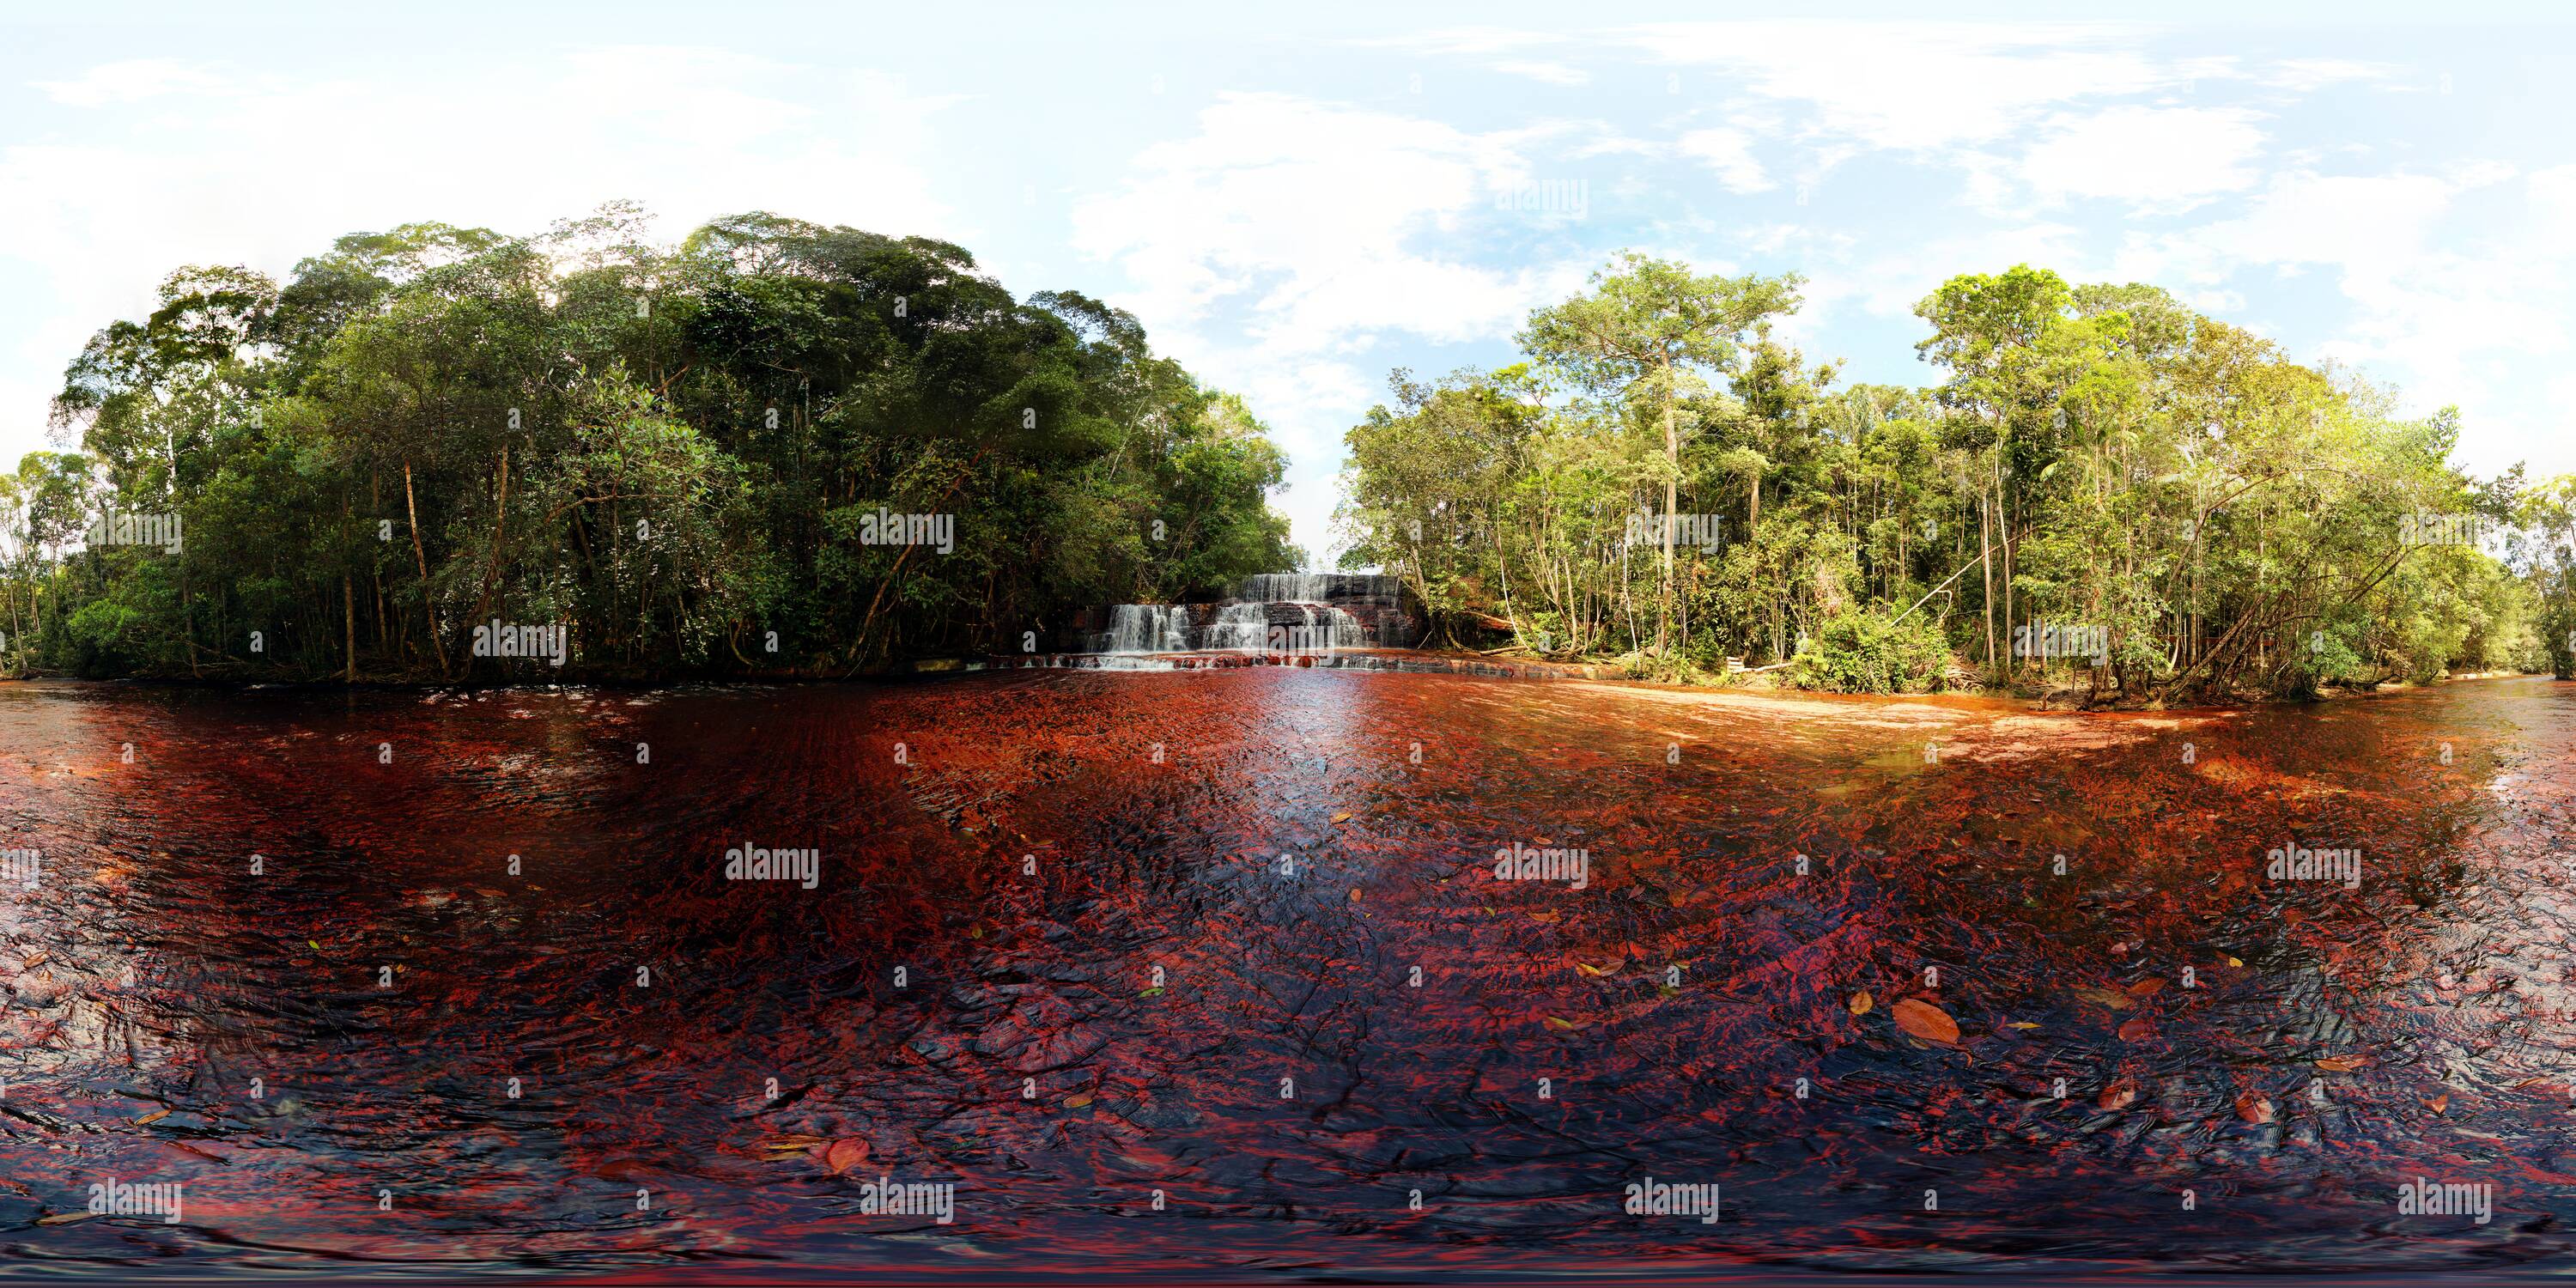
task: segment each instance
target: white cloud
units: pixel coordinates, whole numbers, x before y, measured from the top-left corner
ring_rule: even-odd
[[[1121,301],[1165,326],[1195,323],[1221,302],[1249,308],[1248,331],[1282,353],[1302,354],[1362,348],[1381,331],[1402,331],[1442,344],[1508,333],[1554,277],[1546,268],[1491,269],[1411,244],[1429,235],[1460,241],[1472,218],[1495,214],[1496,199],[1539,180],[1520,150],[1527,134],[1470,134],[1440,123],[1270,94],[1231,94],[1200,114],[1198,134],[1145,149],[1124,187],[1076,203],[1073,244],[1086,255],[1118,261],[1138,288]]]
[[[1662,64],[1719,68],[1762,97],[1808,105],[1816,114],[1810,133],[1854,137],[1881,148],[1932,152],[2007,137],[2051,106],[2083,99],[2126,96],[2174,84],[2179,78],[2135,48],[2139,29],[2105,24],[1900,23],[1792,20],[1752,22],[1681,22],[1638,26],[1611,33],[1611,38]]]
[[[2252,186],[2258,178],[2254,165],[2265,139],[2253,113],[2230,109],[2124,106],[2085,116],[2060,115],[2051,121],[2046,136],[2022,153],[2021,179],[2047,200],[2077,197],[2118,199],[2143,209],[2175,211],[2199,205],[2219,195]]]
[[[2384,278],[2417,259],[2460,186],[2431,175],[2323,176],[2308,172],[2277,174],[2244,215],[2160,238],[2133,238],[2122,260],[2147,281],[2174,274],[2209,283],[2247,263],[2274,265],[2332,264],[2361,277]]]
[[[2563,237],[2576,205],[2576,165],[2529,174],[2516,194],[2510,169],[2492,163],[2462,162],[2439,174],[2327,176],[2302,171],[2276,176],[2242,216],[2159,237],[2133,236],[2118,258],[2116,276],[2163,282],[2189,298],[2226,295],[2225,285],[2250,272],[2288,273],[2311,266],[2330,270],[2347,307],[2303,357],[2332,359],[2399,385],[2418,411],[2457,403],[2473,428],[2461,449],[2472,468],[2494,471],[2516,459],[2567,459],[2553,438],[2565,418],[2535,381],[2519,378],[2535,362],[2564,362],[2575,343],[2563,304],[2576,280],[2576,251]],[[2492,216],[2517,194],[2527,207],[2519,226]],[[2460,232],[2464,225],[2498,229],[2479,237]]]
[[[1313,558],[1326,562],[1343,432],[1384,394],[1363,371],[1391,366],[1385,345],[1490,341],[1512,334],[1531,308],[1579,290],[1589,261],[1538,258],[1508,269],[1488,267],[1460,249],[1575,227],[1571,214],[1498,210],[1498,198],[1571,176],[1538,173],[1524,150],[1577,128],[1554,124],[1516,132],[1473,134],[1446,124],[1276,94],[1233,94],[1202,111],[1194,135],[1145,148],[1120,186],[1075,203],[1073,245],[1085,255],[1115,262],[1135,286],[1112,297],[1152,323],[1156,344],[1213,383],[1242,392],[1271,426],[1289,459],[1291,491],[1278,501]]]
[[[118,61],[95,66],[76,80],[33,82],[53,101],[74,107],[95,107],[136,102],[174,92],[218,88],[226,82],[211,71],[166,58]]]
[[[1775,187],[1752,152],[1752,140],[1745,132],[1730,128],[1706,128],[1685,133],[1676,142],[1676,149],[1682,155],[1704,165],[1718,174],[1723,185],[1731,192],[1745,194],[1765,191]]]

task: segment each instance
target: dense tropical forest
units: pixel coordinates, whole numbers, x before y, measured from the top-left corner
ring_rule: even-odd
[[[749,214],[712,221],[673,247],[648,243],[639,211],[614,205],[531,238],[431,223],[344,237],[280,284],[242,267],[185,267],[169,277],[149,318],[106,326],[71,363],[53,411],[60,452],[34,452],[0,482],[0,628],[8,670],[251,679],[522,679],[545,676],[548,654],[587,675],[720,673],[845,674],[931,654],[1014,651],[1079,605],[1172,598],[1302,562],[1265,498],[1281,480],[1280,454],[1245,406],[1152,352],[1136,319],[1072,292],[1013,298],[957,246]]]
[[[1628,254],[1598,274],[1585,294],[1531,315],[1514,364],[1426,383],[1398,371],[1393,400],[1351,430],[1341,527],[1347,565],[1399,573],[1452,640],[1481,643],[1495,633],[1552,656],[1623,658],[1636,673],[1685,680],[1750,669],[1805,688],[1910,692],[1957,685],[2081,691],[2085,701],[2277,694],[2492,669],[2570,670],[2576,639],[2576,479],[2471,478],[2449,464],[2457,416],[2400,417],[2392,392],[2288,361],[2274,344],[2143,285],[2075,285],[2031,267],[1953,278],[1920,303],[1920,354],[1943,379],[1925,389],[1849,384],[1777,338],[1774,326],[1799,308],[1798,277],[1702,276],[1682,265]]]
[[[653,245],[635,208],[614,205],[529,238],[431,223],[344,237],[281,284],[241,267],[184,267],[164,282],[155,312],[101,329],[71,364],[53,408],[59,443],[0,478],[0,662],[7,670],[242,679],[440,680],[704,674],[841,675],[926,656],[1025,652],[1093,605],[1207,599],[1242,577],[1304,562],[1268,501],[1283,460],[1250,409],[1152,352],[1136,319],[1072,292],[1013,298],[957,246],[747,213]],[[1751,674],[1830,691],[2080,688],[2088,700],[2279,694],[2492,669],[2576,669],[2576,479],[2472,478],[2450,464],[2458,417],[2404,418],[2391,391],[2291,362],[2271,343],[2143,285],[2076,285],[2034,268],[1952,279],[1920,304],[1930,388],[1846,385],[1775,334],[1800,305],[1798,277],[1711,276],[1632,253],[1601,271],[1583,295],[1531,314],[1514,364],[1425,383],[1396,372],[1393,400],[1347,434],[1342,566],[1395,573],[1420,601],[1437,646],[1494,644],[1679,681]]]

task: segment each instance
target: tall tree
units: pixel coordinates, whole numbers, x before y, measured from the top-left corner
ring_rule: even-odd
[[[1561,368],[1582,386],[1659,414],[1665,458],[1661,604],[1657,624],[1657,650],[1669,649],[1673,607],[1674,529],[1681,469],[1682,434],[1678,413],[1686,385],[1700,382],[1702,370],[1732,371],[1743,336],[1763,319],[1795,312],[1802,277],[1696,275],[1687,266],[1631,252],[1592,277],[1592,290],[1554,307],[1534,311],[1518,341],[1533,357]]]

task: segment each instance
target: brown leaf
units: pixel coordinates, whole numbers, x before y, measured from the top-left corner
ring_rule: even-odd
[[[1353,816],[1350,812],[1345,811],[1334,815],[1330,821],[1334,824],[1341,824]]]
[[[1067,1098],[1064,1102],[1066,1107],[1076,1109],[1084,1107],[1094,1102],[1095,1097],[1092,1093],[1084,1092]]]
[[[2448,1092],[2423,1102],[2438,1115],[2446,1114],[2449,1097]]]
[[[2317,1068],[2329,1072],[2344,1073],[2353,1072],[2368,1066],[2371,1062],[2370,1056],[2362,1055],[2347,1055],[2321,1058],[2314,1062]]]
[[[166,1107],[135,1119],[133,1124],[139,1126],[151,1124],[169,1116],[172,1111]]]
[[[870,1152],[870,1146],[865,1139],[857,1137],[845,1137],[830,1141],[821,1151],[821,1159],[833,1175],[841,1175],[865,1162]]]
[[[1859,990],[1852,995],[1848,1003],[1849,1012],[1855,1016],[1867,1014],[1872,1008],[1873,1002],[1872,995],[1866,990]]]
[[[2145,997],[2154,995],[2165,986],[2166,980],[2161,977],[2151,976],[2142,979],[2129,986],[2128,991],[2133,997]]]
[[[2129,995],[2120,991],[2095,987],[2081,987],[2071,990],[2075,997],[2117,1010],[2129,1008],[2134,1002]]]
[[[2139,1089],[2134,1078],[2122,1077],[2104,1088],[2096,1102],[2102,1111],[2115,1111],[2125,1108],[2136,1100]]]
[[[1909,998],[1894,1003],[1891,1012],[1894,1022],[1909,1035],[1928,1041],[1954,1045],[1960,1034],[1959,1027],[1953,1018],[1939,1007],[1923,1001]]]
[[[2122,1041],[2134,1043],[2148,1041],[2156,1035],[2152,1019],[2146,1016],[2138,1016],[2119,1026],[2118,1035]]]
[[[2273,1121],[2274,1107],[2269,1099],[2249,1089],[2239,1095],[2235,1103],[2236,1112],[2241,1119],[2250,1124],[2265,1124]]]

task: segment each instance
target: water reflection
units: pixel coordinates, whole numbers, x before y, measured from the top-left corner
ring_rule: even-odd
[[[107,1274],[153,1265],[253,1272],[404,1258],[466,1268],[724,1265],[983,1276],[1045,1266],[1419,1273],[1781,1266],[1957,1268],[2044,1257],[2065,1268],[2397,1268],[2564,1261],[2570,1067],[2567,864],[2576,815],[2576,704],[2567,685],[2498,680],[2304,710],[2073,717],[1970,701],[1779,700],[1599,684],[1257,668],[1178,674],[1016,671],[898,687],[326,695],[37,684],[0,688],[0,829],[46,866],[1,905],[0,1216],[14,1257]],[[2492,1220],[2399,1215],[2394,1190],[2415,1177],[2492,1184]],[[87,1216],[90,1184],[183,1181],[183,1220]],[[2361,883],[2269,880],[2264,852],[2283,845],[2359,850]],[[1723,1183],[1719,1220],[1623,1213],[1623,1186]],[[955,1224],[861,1210],[879,1179],[956,1184]],[[818,848],[818,883],[726,881],[727,849]],[[1588,855],[1586,882],[1495,880],[1493,853],[1511,845]]]

